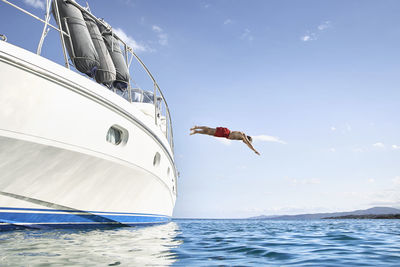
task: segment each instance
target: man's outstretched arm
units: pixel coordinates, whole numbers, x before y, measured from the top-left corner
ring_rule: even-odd
[[[260,153],[255,149],[247,138],[247,137],[244,133],[243,135],[243,142],[252,150],[258,155],[260,155]]]

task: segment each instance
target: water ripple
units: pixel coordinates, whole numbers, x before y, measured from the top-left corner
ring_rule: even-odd
[[[147,227],[125,228],[94,230],[25,230],[9,232],[0,232],[0,266],[167,266],[171,265],[182,266],[348,266],[400,266],[400,220],[396,220],[296,221],[218,220],[176,220],[170,224]]]

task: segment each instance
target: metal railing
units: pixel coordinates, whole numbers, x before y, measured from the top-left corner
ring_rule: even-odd
[[[125,60],[129,70],[133,57],[141,65],[153,83],[153,94],[154,116],[155,124],[160,127],[164,127],[161,122],[163,114],[161,110],[165,110],[166,127],[165,131],[165,135],[171,147],[172,152],[174,152],[172,121],[168,105],[162,92],[154,77],[147,67],[128,44],[113,32],[113,36],[121,43],[124,48]],[[46,12],[44,20],[37,16],[7,0],[0,0],[3,2],[36,19],[44,24],[43,30],[37,49],[37,54],[40,55],[44,40],[50,28],[54,29],[59,32],[63,50],[65,66],[70,69],[70,64],[68,60],[68,55],[64,38],[63,36],[70,37],[69,30],[67,26],[66,31],[62,30],[60,17],[58,8],[57,1],[54,1],[55,12],[55,18],[59,27],[55,26],[50,23],[50,8],[52,0],[46,0]],[[99,24],[107,28],[110,26],[96,17],[83,7],[74,1],[63,0],[74,6],[94,20]],[[128,95],[127,100],[132,103],[131,84],[127,87]],[[163,104],[165,105],[165,109],[161,109]],[[159,101],[161,105],[157,105]],[[71,38],[69,38],[69,39],[71,43]],[[129,60],[129,54],[131,55]]]

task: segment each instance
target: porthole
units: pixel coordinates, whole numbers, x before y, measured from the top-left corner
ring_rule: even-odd
[[[157,167],[160,163],[161,157],[160,153],[157,152],[154,157],[153,162],[153,166]]]
[[[128,138],[128,131],[125,129],[119,126],[114,125],[110,127],[107,133],[106,140],[108,142],[115,145],[125,144],[127,142]]]

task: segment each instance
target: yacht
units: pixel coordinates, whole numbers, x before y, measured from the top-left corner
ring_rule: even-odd
[[[165,223],[170,222],[177,195],[177,172],[174,157],[172,122],[167,102],[151,72],[128,44],[117,35],[106,21],[93,15],[88,7],[84,7],[72,0],[46,0],[46,17],[40,18],[10,1],[1,0],[0,4],[2,11],[9,6],[18,10],[21,15],[28,16],[43,23],[43,31],[36,51],[29,51],[12,44],[5,35],[0,35],[0,145],[0,229],[129,226]],[[49,29],[58,33],[61,45],[60,57],[64,57],[65,64],[61,65],[42,56],[41,51]],[[133,60],[143,67],[143,72],[148,75],[152,88],[137,88],[132,81],[131,65]]]

